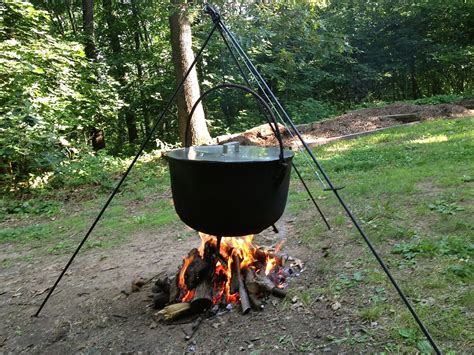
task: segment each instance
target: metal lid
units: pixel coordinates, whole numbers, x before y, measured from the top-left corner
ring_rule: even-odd
[[[168,153],[168,157],[173,159],[199,161],[222,162],[244,162],[267,161],[279,160],[280,148],[276,147],[241,146],[237,142],[233,142],[222,145],[196,146],[174,150]],[[294,154],[292,151],[284,149],[284,159],[291,158]]]

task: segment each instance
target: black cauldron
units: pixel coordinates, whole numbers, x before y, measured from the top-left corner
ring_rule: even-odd
[[[239,146],[237,142],[223,145],[196,146],[173,150],[167,156],[170,171],[172,192],[175,209],[182,221],[195,230],[216,236],[242,236],[258,233],[275,223],[284,212],[288,194],[292,157],[294,153],[283,148],[282,139],[274,116],[267,104],[258,94],[246,87],[233,84],[223,84],[208,90],[197,100],[189,116],[186,137],[187,143],[189,123],[197,104],[206,96],[217,89],[241,89],[253,95],[270,117],[269,123],[279,142],[280,147]]]

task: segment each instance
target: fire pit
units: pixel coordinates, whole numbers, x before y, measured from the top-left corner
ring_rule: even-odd
[[[254,246],[253,242],[253,235],[237,238],[225,237],[221,239],[204,233],[199,233],[201,240],[201,247],[192,249],[185,258],[175,277],[159,279],[152,288],[155,308],[163,309],[157,314],[165,321],[172,321],[182,316],[201,312],[212,309],[216,312],[220,309],[229,309],[230,305],[240,305],[241,311],[245,315],[251,310],[262,310],[264,306],[263,299],[271,295],[282,298],[286,296],[286,288],[288,279],[294,272],[292,268],[286,264],[288,257],[280,252],[281,242],[272,251]]]

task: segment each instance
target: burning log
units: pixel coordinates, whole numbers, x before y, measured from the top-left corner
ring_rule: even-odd
[[[250,301],[247,292],[245,288],[245,283],[240,271],[240,260],[237,254],[233,254],[232,257],[233,262],[232,265],[236,264],[235,265],[235,274],[233,274],[231,282],[234,282],[238,284],[238,290],[240,298],[240,302],[243,314],[247,314],[251,308]]]
[[[201,279],[205,278],[209,271],[211,267],[210,260],[206,260],[209,258],[202,258],[199,254],[198,249],[194,248],[189,252],[188,256],[191,260],[191,262],[186,269],[184,275],[185,282],[188,289],[192,289],[196,287],[200,283]]]
[[[202,243],[199,249],[195,248],[191,250],[185,258],[176,276],[170,280],[166,278],[158,280],[153,288],[153,301],[156,308],[164,307],[158,314],[163,320],[168,322],[187,314],[202,312],[212,307],[230,309],[229,304],[236,304],[240,303],[243,314],[247,314],[251,309],[262,310],[264,306],[260,298],[271,294],[278,297],[285,297],[286,293],[282,286],[286,285],[285,280],[292,274],[283,266],[288,256],[279,252],[279,244],[273,252],[263,248],[255,247],[252,243],[253,236],[245,236],[241,238],[219,238],[201,233]]]
[[[261,290],[280,298],[284,298],[286,295],[286,291],[275,286],[273,282],[264,274],[264,273],[260,272],[255,275],[256,276],[255,280],[256,284],[260,287]]]
[[[251,307],[249,297],[245,288],[244,281],[242,275],[240,275],[240,270],[239,273],[239,288],[240,302],[243,314],[247,314],[250,311]]]
[[[272,294],[273,295],[280,298],[284,298],[286,295],[286,291],[274,285],[274,284],[263,272],[255,273],[255,271],[249,268],[246,273],[246,285],[248,290],[250,294],[257,295],[260,293]]]
[[[155,314],[157,315],[165,321],[170,321],[174,320],[191,312],[191,306],[190,304],[186,302],[181,302],[183,303],[177,303],[169,305],[165,307],[160,311]]]
[[[230,293],[233,294],[239,291],[239,287],[240,283],[239,279],[240,271],[240,259],[238,255],[234,254],[232,255],[231,272],[231,276]]]
[[[213,304],[212,297],[212,288],[211,275],[209,275],[199,283],[195,290],[194,296],[191,302],[191,307],[194,312],[198,312],[206,310],[210,308]]]

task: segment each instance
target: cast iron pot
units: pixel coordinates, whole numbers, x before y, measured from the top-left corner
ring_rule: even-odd
[[[270,118],[270,125],[279,142],[280,147],[270,147],[240,146],[234,143],[225,145],[197,146],[173,150],[167,156],[170,171],[172,192],[175,209],[181,220],[193,229],[216,236],[242,236],[258,233],[275,223],[283,214],[287,200],[292,159],[294,155],[292,151],[283,149],[282,139],[274,116],[267,104],[257,93],[246,87],[233,84],[222,84],[207,91],[197,100],[189,116],[185,142],[187,142],[189,123],[196,107],[200,101],[213,91],[220,89],[239,89],[247,92],[256,98]]]

